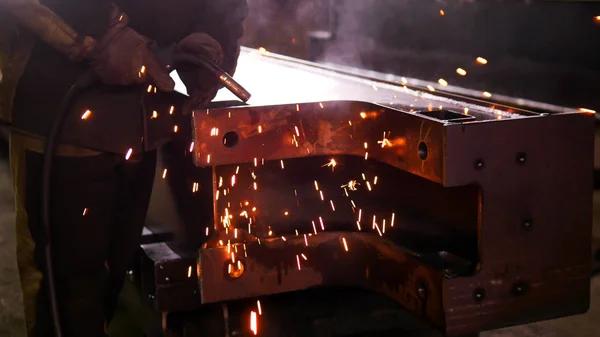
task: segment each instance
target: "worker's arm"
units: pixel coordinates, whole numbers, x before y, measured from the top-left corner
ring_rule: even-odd
[[[36,0],[0,0],[0,11],[9,13],[23,26],[31,31],[42,40],[60,52],[64,54],[73,60],[82,60],[88,57],[92,52],[95,46],[95,41],[90,37],[81,37],[56,14]]]
[[[41,39],[74,61],[91,60],[91,67],[102,82],[114,85],[129,85],[143,82],[149,77],[162,91],[173,91],[174,83],[164,68],[160,64],[149,49],[150,40],[136,32],[128,26],[127,16],[119,11],[118,7],[113,7],[111,15],[107,20],[108,24],[107,31],[99,42],[90,37],[81,37],[56,14],[36,0],[0,0],[0,11],[6,11],[16,18],[21,25],[29,29]],[[109,1],[103,0],[95,0],[94,5],[109,5]]]

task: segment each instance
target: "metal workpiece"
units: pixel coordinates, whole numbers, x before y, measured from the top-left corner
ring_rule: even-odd
[[[201,250],[200,255],[202,294],[202,303],[210,303],[258,297],[320,286],[360,286],[366,289],[378,291],[394,299],[412,311],[424,313],[429,321],[435,322],[438,327],[443,325],[442,291],[443,271],[423,264],[412,254],[378,237],[360,233],[328,232],[317,235],[312,235],[305,240],[302,236],[292,237],[284,241],[280,238],[262,240],[261,244],[257,242],[231,247],[218,247]],[[231,259],[231,253],[234,249],[246,252]],[[419,294],[419,287],[427,287],[427,295],[423,296]],[[243,271],[236,275],[237,270]]]
[[[198,272],[202,303],[218,303],[327,286],[357,286],[384,294],[450,336],[461,336],[489,329],[586,312],[589,303],[594,115],[575,112],[537,112],[434,94],[384,83],[374,86],[373,81],[310,65],[248,54],[240,62],[258,62],[254,68],[276,70],[277,78],[290,79],[273,89],[273,96],[263,95],[270,76],[245,82],[254,95],[249,106],[194,111],[194,151],[196,166],[213,166],[214,225],[205,229],[208,240],[199,252]],[[278,102],[277,91],[298,93],[300,99],[291,103]],[[320,99],[326,84],[330,100]],[[396,101],[386,103],[384,99],[395,95]]]

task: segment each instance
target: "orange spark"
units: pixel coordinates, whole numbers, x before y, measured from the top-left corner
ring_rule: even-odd
[[[482,57],[477,57],[476,62],[480,64],[484,65],[488,63],[488,60]]]
[[[578,111],[584,113],[589,113],[593,114],[597,112],[596,111],[591,109],[583,108],[579,108]]]
[[[466,76],[467,74],[466,70],[465,70],[462,68],[457,68],[456,71],[456,73],[460,75],[461,76]]]
[[[356,180],[351,180],[345,185],[340,186],[343,188],[347,188],[352,191],[356,191],[357,190],[356,186],[359,185]]]
[[[334,171],[336,166],[337,166],[337,162],[332,157],[329,162],[322,166],[323,167],[330,167],[332,168],[332,172]]]
[[[125,159],[128,160],[130,159],[133,153],[133,149],[131,148],[129,148],[126,154]]]
[[[92,112],[90,110],[86,110],[82,115],[81,118],[82,120],[86,120],[91,116]]]
[[[257,316],[255,311],[251,311],[250,320],[250,329],[254,335],[257,335],[258,331],[258,329]]]

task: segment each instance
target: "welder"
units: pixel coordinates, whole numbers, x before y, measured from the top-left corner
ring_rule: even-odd
[[[158,147],[177,131],[177,123],[185,123],[191,108],[199,107],[213,99],[219,86],[215,76],[204,68],[177,62],[195,56],[208,59],[232,74],[236,68],[247,5],[245,0],[195,0],[147,1],[125,0],[0,0],[0,66],[3,76],[0,86],[0,119],[10,124],[10,158],[17,209],[17,256],[24,296],[28,333],[32,336],[53,336],[54,325],[48,288],[48,269],[44,261],[45,234],[40,214],[43,156],[45,140],[70,88],[88,73],[98,80],[73,99],[55,154],[51,177],[50,207],[52,262],[63,336],[103,336],[113,314],[126,271],[130,266],[139,243],[152,189]],[[187,88],[190,97],[180,103],[178,96],[168,94],[175,88],[168,71],[175,68]]]

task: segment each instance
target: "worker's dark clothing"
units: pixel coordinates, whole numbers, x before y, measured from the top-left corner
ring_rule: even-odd
[[[122,155],[103,153],[95,155],[74,157],[59,156],[55,159],[52,179],[51,214],[54,266],[54,274],[62,321],[64,336],[76,336],[83,331],[103,333],[105,318],[112,315],[127,269],[131,265],[135,250],[139,245],[140,234],[144,223],[153,183],[156,160],[156,151],[146,152],[138,162],[126,161]],[[21,186],[20,204],[28,218],[29,230],[36,245],[33,257],[36,266],[44,271],[44,237],[39,210],[40,204],[43,154],[24,149],[18,149],[19,141],[12,139],[13,159],[19,160],[18,167]],[[43,283],[37,296],[35,336],[52,336],[52,319],[48,301],[47,285]],[[88,336],[98,336],[92,333]]]
[[[141,235],[153,180],[156,147],[171,137],[175,124],[187,122],[177,111],[170,115],[172,97],[179,106],[181,98],[150,93],[139,87],[121,88],[97,84],[75,100],[63,132],[52,175],[51,218],[55,271],[65,337],[79,336],[94,337],[103,335],[104,318],[110,316],[125,271]],[[41,274],[31,265],[34,259],[38,267],[44,247],[41,229],[39,192],[42,163],[43,138],[48,135],[63,97],[69,88],[89,68],[84,64],[72,63],[63,55],[41,42],[36,42],[22,74],[16,91],[11,117],[14,129],[11,133],[11,163],[17,203],[18,260],[25,301],[28,329],[33,327],[33,312],[37,312],[34,336],[53,336],[49,324],[50,312],[45,291],[39,292],[34,309],[32,295],[39,286]],[[233,73],[239,51],[238,41],[242,32],[242,23],[247,11],[245,0],[114,0],[116,4],[130,17],[130,26],[143,35],[155,40],[162,46],[174,44],[192,32],[207,32],[222,45],[225,55],[224,67]],[[80,34],[101,37],[109,15],[108,1],[88,0],[42,0],[41,2],[55,12]],[[81,115],[88,109],[92,111],[90,118],[82,120]],[[125,153],[133,149],[132,160],[125,160]]]

